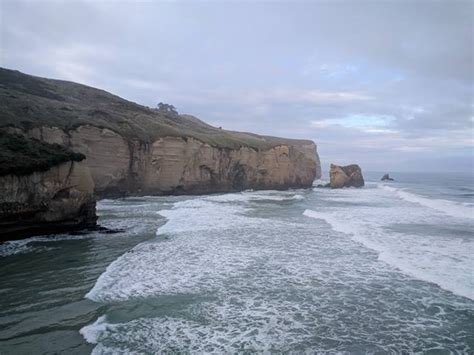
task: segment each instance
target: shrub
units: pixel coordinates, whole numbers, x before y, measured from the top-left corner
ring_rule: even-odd
[[[86,158],[83,154],[74,152],[58,144],[50,144],[34,139],[25,138],[21,135],[17,134],[0,133],[0,176],[11,174],[18,175],[27,175],[37,171],[46,171],[52,167],[68,161],[81,161]]]

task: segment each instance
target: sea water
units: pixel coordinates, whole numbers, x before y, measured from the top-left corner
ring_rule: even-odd
[[[125,229],[121,234],[92,234],[77,236],[37,237],[0,244],[0,353],[84,353],[105,354],[128,353],[310,353],[319,352],[368,353],[404,352],[470,353],[474,352],[474,184],[471,176],[395,174],[396,182],[379,182],[380,174],[367,174],[366,185],[363,189],[314,189],[282,191],[259,191],[192,197],[147,197],[99,201],[99,221],[103,226]]]

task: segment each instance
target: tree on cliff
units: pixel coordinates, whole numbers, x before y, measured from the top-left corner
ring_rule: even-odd
[[[175,107],[172,105],[161,102],[157,104],[157,110],[162,113],[166,113],[170,114],[177,115],[178,113]]]

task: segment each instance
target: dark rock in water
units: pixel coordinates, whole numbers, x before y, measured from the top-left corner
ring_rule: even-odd
[[[355,187],[361,187],[365,185],[361,169],[357,164],[354,164],[346,166],[338,166],[331,163],[330,172],[330,188]]]
[[[330,183],[326,183],[328,184],[319,184],[315,187],[320,188],[328,188],[332,187],[330,185]]]
[[[105,230],[99,231],[99,233],[106,234],[112,234],[123,233],[126,231],[123,229],[109,229],[105,228]]]
[[[101,234],[112,234],[123,233],[126,231],[123,229],[112,229],[97,225],[99,226],[92,226],[88,228],[80,230],[68,232],[70,233],[67,234],[72,235],[86,235],[95,232],[97,232]]]
[[[381,179],[381,181],[393,181],[395,180],[388,175],[390,174],[385,174]]]

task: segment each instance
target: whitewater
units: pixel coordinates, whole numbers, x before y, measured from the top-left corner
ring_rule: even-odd
[[[88,262],[75,265],[74,291],[69,290],[71,282],[64,281],[60,291],[51,286],[50,296],[36,301],[49,304],[53,295],[59,299],[62,292],[68,292],[68,301],[58,306],[66,319],[77,319],[76,334],[68,346],[97,354],[126,353],[179,353],[370,352],[409,352],[446,351],[454,353],[468,353],[474,350],[474,281],[473,190],[471,178],[447,186],[442,178],[431,177],[428,183],[420,183],[420,176],[407,176],[402,183],[382,183],[370,179],[363,189],[314,189],[282,191],[257,191],[193,197],[148,197],[101,201],[98,210],[104,225],[125,230],[117,236],[86,235],[79,238],[60,236],[46,241],[43,237],[0,245],[0,261],[40,258],[58,248],[63,255],[71,252],[70,243],[82,246],[84,251],[74,258],[87,258]],[[37,308],[21,311],[32,314],[29,323],[19,319],[15,308],[6,313],[5,324],[18,321],[17,329],[30,325],[45,306],[38,304]],[[7,283],[0,292],[13,300],[13,285]],[[22,337],[13,331],[8,337],[0,331],[0,338]],[[62,280],[71,280],[71,276],[64,272]],[[76,314],[77,304],[81,305],[82,311]],[[73,299],[75,303],[74,311],[69,306]],[[38,329],[48,329],[44,323]]]

